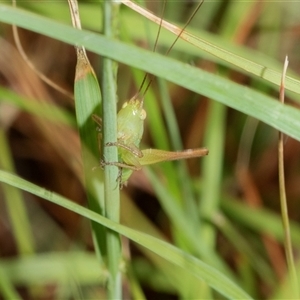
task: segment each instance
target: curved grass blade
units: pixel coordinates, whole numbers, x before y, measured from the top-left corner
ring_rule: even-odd
[[[8,6],[0,5],[0,21],[10,23],[14,23],[18,26],[58,39],[71,44],[82,44],[88,49],[94,52],[111,58],[115,60],[132,66],[166,79],[172,82],[224,104],[248,115],[252,116],[294,138],[300,141],[300,111],[288,105],[284,105],[272,98],[223,78],[198,69],[152,52],[140,49],[84,30],[80,31],[67,26],[19,9],[14,9]],[[300,82],[295,90],[298,93],[300,93]],[[51,32],[48,28],[52,28]]]
[[[253,299],[234,283],[216,270],[195,257],[177,248],[170,244],[146,234],[132,229],[114,222],[61,196],[31,183],[15,175],[0,170],[0,181],[31,193],[51,202],[59,205],[91,220],[123,235],[135,242],[145,247],[174,264],[175,264],[191,272],[191,274],[204,281],[213,288],[226,297],[230,299]]]

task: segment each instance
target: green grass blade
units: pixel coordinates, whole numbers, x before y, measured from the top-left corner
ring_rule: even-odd
[[[204,144],[210,151],[208,156],[203,161],[202,177],[203,175],[202,187],[199,200],[198,213],[209,220],[213,214],[218,211],[221,191],[224,149],[224,142],[225,132],[224,134],[225,123],[226,107],[219,103],[209,103],[208,120],[204,140]],[[215,248],[216,238],[216,232],[215,227],[208,223],[202,226],[200,233],[201,238],[206,241],[206,244],[213,249]]]
[[[82,54],[79,58],[76,66],[75,91],[75,99],[76,117],[80,135],[84,172],[85,182],[89,206],[92,210],[97,212],[100,214],[104,214],[103,189],[103,182],[101,178],[99,170],[92,170],[99,165],[98,158],[98,147],[96,126],[91,117],[95,113],[100,111],[101,94],[98,82],[94,72],[88,62],[87,58]],[[105,229],[97,224],[92,222],[94,240],[99,257],[106,254]]]
[[[9,280],[8,276],[6,275],[5,270],[4,271],[1,265],[0,268],[0,290],[1,294],[4,298],[5,299],[11,299],[20,300],[22,299],[14,288]]]
[[[42,198],[79,214],[125,236],[139,244],[147,248],[169,261],[189,271],[198,278],[205,281],[213,288],[225,296],[231,299],[251,299],[251,297],[230,280],[218,271],[189,254],[186,253],[170,244],[148,235],[121,225],[110,220],[57,194],[44,189],[14,175],[0,170],[0,181],[31,193]]]
[[[8,279],[16,285],[26,285],[30,286],[39,285],[46,285],[55,282],[60,285],[70,284],[70,281],[74,281],[83,285],[104,284],[107,279],[107,269],[99,264],[94,253],[77,251],[72,251],[70,252],[61,252],[43,253],[14,258],[7,258],[0,261],[1,266]]]
[[[40,102],[29,99],[3,87],[0,87],[0,93],[1,97],[0,102],[5,102],[15,106],[29,113],[37,116],[41,118],[50,120],[50,121],[62,123],[62,124],[74,127],[77,126],[74,117],[68,112],[48,102]]]
[[[277,240],[283,242],[284,238],[284,234],[281,220],[279,216],[265,209],[261,209],[251,208],[247,205],[242,204],[240,201],[229,199],[224,199],[221,203],[221,207],[226,214],[232,219],[255,231],[262,233],[269,234]],[[291,234],[293,243],[299,247],[300,245],[300,227],[298,223],[292,221],[291,226]]]
[[[250,115],[294,138],[300,141],[300,111],[287,105],[283,105],[274,99],[223,78],[198,69],[166,57],[109,39],[97,34],[86,31],[79,31],[68,26],[54,22],[39,16],[3,5],[0,5],[0,21],[10,23],[14,23],[18,26],[73,44],[82,44],[88,49],[96,53],[127,64],[159,76],[193,91],[215,100],[246,114]],[[287,83],[291,80],[298,83],[295,86],[295,92],[300,93],[300,83],[295,79],[291,78],[287,78]]]
[[[31,254],[35,252],[35,241],[32,233],[32,229],[30,225],[30,218],[27,211],[24,198],[21,191],[11,186],[6,185],[2,187],[7,211],[10,218],[10,222],[15,239],[18,251],[20,255]],[[0,147],[1,151],[0,158],[0,168],[7,171],[14,172],[13,160],[10,153],[9,149],[8,140],[6,136],[6,132],[0,127]]]
[[[206,244],[199,244],[199,236],[192,223],[187,216],[186,212],[183,211],[178,204],[174,203],[174,198],[170,194],[167,188],[163,186],[157,177],[153,173],[150,169],[144,170],[151,181],[156,193],[160,200],[162,206],[171,219],[176,230],[183,232],[184,234],[183,238],[186,240],[187,246],[191,252],[195,253],[202,258],[207,262],[216,267],[224,273],[229,277],[233,278],[234,277],[231,272],[224,263],[217,255],[216,253],[206,246]]]
[[[176,193],[178,198],[179,198],[185,201],[180,201],[183,208],[190,217],[190,222],[194,222],[194,226],[197,227],[199,224],[196,203],[195,197],[192,189],[192,185],[191,178],[189,175],[186,163],[185,161],[178,161],[175,166],[176,171],[169,175],[168,174],[168,178],[174,178],[172,181],[176,184],[178,192]],[[163,80],[159,79],[158,83],[161,95],[161,101],[162,107],[164,114],[169,135],[172,146],[172,150],[178,151],[183,149],[183,144],[180,135],[180,130],[177,121],[173,105],[172,104],[170,95],[169,95],[166,82]]]
[[[228,219],[227,219],[219,213],[215,214],[214,222],[216,226],[233,245],[240,253],[242,253],[252,266],[256,273],[270,285],[276,284],[276,280],[273,271],[270,266],[267,262],[264,256],[263,256],[251,245],[251,241],[244,237],[238,230],[238,229],[233,226]]]
[[[255,75],[273,83],[279,85],[281,74],[280,72],[271,69],[265,66],[266,65],[259,64],[234,53],[215,44],[210,43],[210,42],[192,34],[185,31],[181,33],[181,37],[189,43],[195,46],[199,49],[204,51],[218,58],[251,74]],[[143,13],[141,8],[137,5],[132,3],[129,6],[124,0],[124,4],[128,6],[155,23],[160,25],[160,18],[159,18],[145,10]],[[163,22],[161,26],[178,36],[180,29],[167,22]],[[287,78],[286,88],[295,91],[299,89],[295,85],[295,81],[291,78]]]

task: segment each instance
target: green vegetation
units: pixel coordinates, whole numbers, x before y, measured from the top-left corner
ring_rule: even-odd
[[[100,2],[82,2],[79,7],[83,30],[72,28],[67,2],[20,2],[21,8],[14,8],[8,4],[0,4],[1,42],[0,68],[2,80],[0,90],[0,196],[2,202],[0,246],[0,295],[5,299],[25,298],[38,299],[48,296],[54,298],[103,299],[115,296],[136,299],[175,296],[184,299],[283,299],[296,297],[288,275],[283,248],[284,240],[279,200],[277,158],[277,129],[286,134],[286,188],[291,221],[291,235],[295,251],[300,248],[299,203],[300,113],[297,107],[300,99],[300,82],[295,74],[299,65],[296,29],[299,24],[299,3],[237,2],[205,2],[187,30],[198,38],[191,42],[179,41],[168,56],[163,55],[175,37],[162,29],[157,53],[150,52],[158,27],[128,8],[121,6],[118,14],[105,9]],[[94,113],[103,116],[104,139],[114,138],[116,126],[116,108],[136,94],[145,71],[157,76],[145,97],[146,127],[141,149],[154,148],[173,151],[207,146],[210,152],[207,157],[186,161],[161,163],[132,173],[128,186],[119,191],[117,182],[118,170],[114,165],[101,171],[96,126],[92,119]],[[25,51],[38,70],[69,91],[74,89],[76,54],[73,46],[84,46],[94,71],[88,69],[86,81],[76,73],[75,102],[45,85],[20,57],[12,44],[11,24],[17,24]],[[183,2],[169,2],[165,15],[166,19],[181,26],[193,10]],[[286,82],[286,101],[294,105],[282,105],[277,98],[284,57],[287,53],[290,62]],[[113,35],[109,30],[102,34],[102,18],[104,14],[113,14]],[[107,160],[117,155],[115,147],[106,147],[104,154]],[[153,2],[151,10],[160,15],[159,2]],[[122,244],[122,261],[118,260],[120,240]],[[109,272],[114,273],[114,283],[109,280]]]

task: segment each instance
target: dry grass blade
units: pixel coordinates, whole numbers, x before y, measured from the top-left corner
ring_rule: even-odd
[[[13,36],[15,41],[16,46],[20,54],[29,67],[36,73],[39,78],[54,89],[71,99],[73,99],[73,94],[69,92],[57,84],[42,73],[40,72],[30,60],[28,56],[26,54],[22,46],[19,35],[17,26],[16,25],[12,25],[13,32]],[[16,0],[12,0],[13,6],[16,7]]]
[[[296,272],[294,259],[292,247],[292,242],[291,237],[289,220],[287,202],[285,185],[284,166],[284,136],[282,132],[279,132],[278,145],[278,155],[279,181],[280,197],[281,211],[283,224],[285,235],[285,239],[284,243],[288,267],[293,289],[293,291],[295,298],[299,299],[299,289],[298,285],[297,272]],[[279,98],[281,103],[284,104],[285,92],[285,78],[288,65],[288,59],[286,56],[285,60],[282,75],[280,89]]]

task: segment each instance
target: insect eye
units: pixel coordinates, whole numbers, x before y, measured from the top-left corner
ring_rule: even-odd
[[[146,117],[147,115],[145,110],[143,108],[140,114],[140,119],[142,120],[146,119]]]

